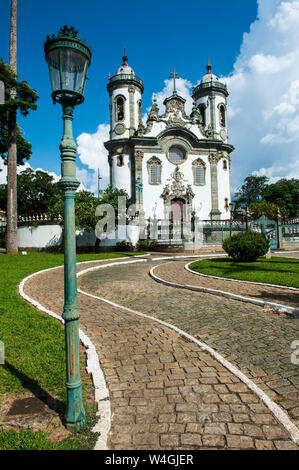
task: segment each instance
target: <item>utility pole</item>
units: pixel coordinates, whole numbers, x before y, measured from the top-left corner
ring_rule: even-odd
[[[98,200],[100,197],[100,181],[102,178],[100,175],[100,171],[98,167]]]
[[[7,177],[7,219],[6,242],[6,250],[7,254],[18,254],[17,229],[17,147],[16,130],[17,126],[16,119],[17,114],[16,110],[9,111],[8,122],[8,154]],[[11,70],[16,74],[17,72],[17,0],[11,0],[10,36],[10,40],[9,61]],[[10,95],[10,99],[15,99],[16,94],[15,90],[11,90]]]

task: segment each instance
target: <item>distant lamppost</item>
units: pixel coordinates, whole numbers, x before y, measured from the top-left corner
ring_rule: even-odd
[[[91,50],[72,27],[63,26],[57,36],[47,37],[44,45],[45,57],[49,67],[53,103],[61,103],[63,112],[63,135],[60,146],[61,158],[61,179],[58,183],[64,198],[64,303],[63,318],[65,322],[66,370],[67,406],[65,417],[66,427],[71,430],[75,430],[81,427],[86,421],[85,411],[82,400],[82,391],[80,373],[79,338],[78,322],[80,315],[77,297],[76,262],[76,240],[75,217],[75,193],[79,183],[76,178],[76,146],[72,132],[72,124],[74,107],[84,101],[84,93],[87,71],[90,64]]]
[[[98,199],[100,199],[100,192],[101,194],[100,186],[100,182],[102,178],[100,175],[100,171],[98,167]]]
[[[236,203],[232,202],[230,204],[229,202],[230,214],[230,236],[232,236],[232,215],[235,208],[235,204]]]

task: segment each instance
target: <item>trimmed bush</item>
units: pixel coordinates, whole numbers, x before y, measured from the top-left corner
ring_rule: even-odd
[[[148,249],[148,245],[147,240],[141,239],[139,240],[138,241],[136,245],[137,250],[140,251],[147,251]]]
[[[234,261],[248,262],[255,261],[257,258],[266,254],[269,248],[269,242],[263,234],[259,233],[251,232],[245,232],[233,235],[225,239],[223,243],[223,248]]]
[[[119,251],[123,251],[128,252],[133,251],[133,246],[131,242],[128,242],[124,240],[116,243],[116,250]]]

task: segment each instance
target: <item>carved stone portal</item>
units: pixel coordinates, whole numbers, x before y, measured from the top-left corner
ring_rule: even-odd
[[[192,209],[192,201],[195,195],[190,184],[186,186],[182,183],[185,182],[183,173],[180,171],[177,165],[175,169],[171,176],[171,184],[166,184],[163,191],[161,195],[164,201],[165,213],[165,218],[169,217],[171,209],[171,201],[175,199],[181,199],[184,203],[184,217],[186,221],[191,219]]]

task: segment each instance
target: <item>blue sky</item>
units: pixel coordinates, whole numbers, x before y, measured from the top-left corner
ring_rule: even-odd
[[[256,171],[274,178],[291,175],[297,171],[296,161],[297,101],[296,67],[291,62],[296,59],[299,24],[299,2],[295,0],[233,0],[208,2],[197,0],[166,0],[142,2],[133,0],[108,2],[89,0],[83,1],[72,0],[41,2],[34,0],[18,0],[18,72],[39,94],[38,110],[19,122],[33,146],[33,155],[29,162],[32,168],[40,168],[60,175],[59,145],[62,129],[60,105],[53,106],[50,97],[50,86],[47,66],[44,58],[43,45],[46,35],[56,33],[63,24],[73,25],[92,47],[93,53],[85,95],[85,102],[76,108],[74,123],[74,136],[79,139],[78,175],[82,177],[84,185],[89,189],[95,189],[95,170],[106,159],[102,151],[97,162],[90,160],[104,136],[109,118],[107,83],[108,71],[113,75],[120,64],[125,46],[130,64],[144,82],[143,107],[144,113],[150,107],[153,93],[164,94],[170,71],[175,67],[180,76],[182,93],[197,83],[205,72],[205,66],[209,55],[213,66],[213,72],[226,78],[230,93],[229,134],[231,143],[237,148],[233,154],[232,171],[233,188],[237,186],[249,172]],[[10,0],[2,1],[0,23],[1,58],[8,60],[9,42]],[[278,166],[279,156],[287,145],[289,158],[293,166],[288,174],[285,165]],[[293,67],[286,83],[280,84],[289,68]],[[94,145],[93,150],[84,144],[87,140]],[[291,119],[286,122],[287,114]]]

